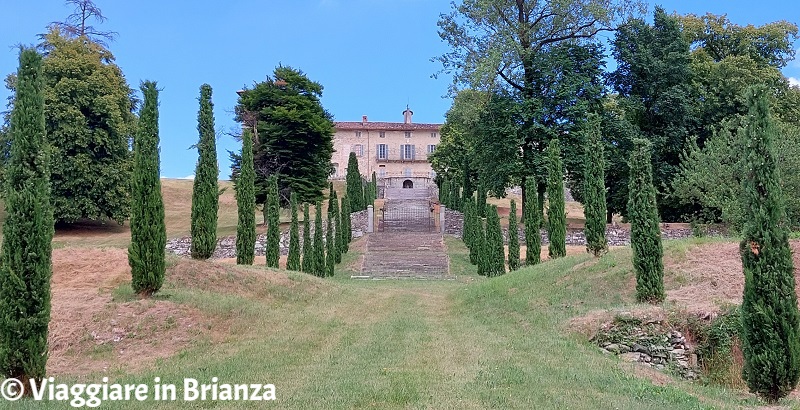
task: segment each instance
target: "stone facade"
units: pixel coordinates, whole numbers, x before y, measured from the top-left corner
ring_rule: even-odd
[[[406,109],[403,122],[369,122],[367,116],[363,116],[361,122],[335,122],[336,131],[333,138],[334,152],[332,157],[333,179],[345,179],[350,152],[356,153],[362,175],[369,178],[374,171],[382,182],[378,184],[390,187],[403,187],[405,183],[421,188],[431,185],[434,175],[427,155],[433,151],[440,141],[439,129],[441,124],[430,124],[412,123],[412,110]]]

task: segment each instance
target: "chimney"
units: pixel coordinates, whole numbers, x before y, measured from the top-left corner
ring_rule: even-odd
[[[363,115],[362,118],[362,125],[364,125],[368,122],[367,115]]]
[[[408,106],[407,106],[406,110],[403,112],[404,118],[404,123],[406,124],[410,124],[412,123],[412,119],[413,111],[410,110]]]

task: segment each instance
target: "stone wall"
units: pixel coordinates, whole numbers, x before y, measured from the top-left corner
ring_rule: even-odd
[[[218,239],[216,250],[212,256],[213,259],[226,258],[236,258],[236,236],[226,236]],[[171,239],[167,241],[166,250],[179,256],[186,257],[190,257],[191,237],[186,236],[184,237]],[[367,219],[367,210],[351,213],[352,238],[358,238],[364,235],[366,231]],[[265,255],[266,240],[266,234],[258,234],[256,238],[255,249],[255,256],[261,256]],[[281,255],[287,255],[290,238],[290,231],[281,231],[279,246]],[[327,221],[323,221],[322,225],[323,233],[323,240],[325,240],[327,225]],[[300,245],[302,253],[302,240],[303,228],[301,223],[300,228]],[[314,223],[310,221],[310,229],[312,240],[314,232]]]
[[[630,230],[626,228],[616,225],[609,225],[606,229],[606,236],[609,246],[625,246],[630,245]],[[445,212],[445,234],[453,235],[460,238],[463,233],[463,213],[448,209]],[[662,239],[680,239],[695,236],[692,228],[674,227],[666,223],[660,225],[662,235]],[[566,243],[569,245],[585,245],[586,242],[584,233],[582,228],[567,228]],[[724,236],[725,232],[719,227],[710,227],[703,229],[703,234],[707,236]],[[521,244],[525,244],[525,238],[524,225],[520,224],[518,231],[518,237]],[[548,244],[549,242],[547,231],[543,228],[540,232],[543,244]],[[506,244],[508,239],[508,229],[503,227],[503,237]]]

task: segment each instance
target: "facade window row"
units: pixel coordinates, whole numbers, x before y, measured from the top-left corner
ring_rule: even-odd
[[[404,133],[404,137],[407,138],[412,138],[413,136],[413,132],[411,131],[405,131]],[[361,131],[355,131],[355,137],[358,138],[362,138],[363,132]],[[379,131],[378,134],[379,134],[379,138],[386,138],[386,132],[384,131]],[[431,138],[438,138],[438,132],[431,132],[430,135]]]

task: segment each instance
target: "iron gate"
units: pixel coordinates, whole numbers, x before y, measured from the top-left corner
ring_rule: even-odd
[[[381,209],[380,218],[378,222],[378,232],[431,232],[435,231],[435,222],[433,208],[431,205],[424,207],[395,207],[388,209],[385,207]]]

